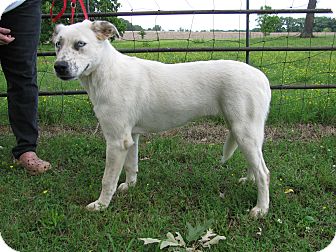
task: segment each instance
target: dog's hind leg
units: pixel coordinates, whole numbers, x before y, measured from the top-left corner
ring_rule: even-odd
[[[226,140],[223,147],[223,155],[221,161],[223,164],[227,162],[231,157],[236,149],[237,149],[238,145],[232,133],[230,132],[229,132]],[[247,176],[239,179],[239,183],[244,183],[248,181],[249,180],[254,182],[255,180],[252,169],[248,168],[247,172]]]
[[[221,161],[223,164],[228,160],[230,159],[237,147],[238,146],[236,141],[234,137],[231,132],[229,132],[226,140],[223,147],[223,155]]]
[[[225,143],[224,144],[223,151],[223,155],[221,161],[223,164],[228,160],[229,160],[238,146],[238,145],[232,133],[230,132],[229,132]],[[247,170],[247,176],[239,179],[239,183],[244,183],[250,180],[254,182],[255,180],[253,173],[253,169],[249,168]]]
[[[129,186],[133,186],[135,185],[137,180],[138,164],[138,148],[139,134],[134,134],[132,136],[134,143],[130,148],[127,155],[125,162],[124,167],[126,174],[126,181],[118,186],[118,191],[127,191],[129,187]]]
[[[107,208],[116,190],[119,177],[127,155],[129,148],[125,148],[126,144],[132,142],[130,135],[129,137],[131,141],[124,140],[116,141],[107,141],[106,152],[106,160],[105,169],[102,181],[102,187],[99,199],[87,205],[87,210],[96,210],[94,211],[101,210]]]
[[[241,124],[232,125],[232,130],[233,132],[239,147],[245,157],[254,176],[257,185],[258,191],[257,205],[251,210],[250,215],[257,218],[264,215],[268,212],[269,206],[269,189],[270,175],[263,158],[262,148],[263,138],[263,123],[255,123],[251,122],[250,124],[244,126]]]

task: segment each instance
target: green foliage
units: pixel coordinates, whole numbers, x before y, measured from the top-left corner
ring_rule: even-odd
[[[152,28],[148,28],[149,32],[150,30],[155,31],[161,31],[162,29],[163,28],[159,25],[156,25]]]
[[[278,17],[277,15],[264,14],[260,14],[256,20],[258,23],[258,28],[253,29],[252,31],[261,31],[265,36],[272,32],[302,32],[305,22],[305,18],[282,17]],[[315,17],[314,20],[313,32],[320,32],[327,31],[336,32],[336,19],[328,17]],[[271,6],[262,6],[260,10],[271,10]]]
[[[130,22],[127,20],[120,18],[119,18],[126,26],[125,30],[128,31],[140,31],[145,30],[139,25],[134,25]]]
[[[282,23],[280,17],[279,17],[276,15],[264,14],[260,14],[256,20],[257,21],[260,28],[261,32],[263,32],[264,36],[268,35],[271,32],[281,31]],[[269,10],[272,8],[269,6],[263,6],[262,5],[261,10]]]
[[[96,13],[113,12],[117,12],[121,5],[117,0],[90,0],[89,8],[88,13]],[[40,39],[42,43],[48,43],[51,41],[52,35],[55,25],[50,19],[43,19],[41,26],[41,34]],[[122,35],[126,29],[126,25],[123,21],[116,17],[107,17],[103,19],[114,24],[117,28],[120,34]],[[52,1],[48,0],[42,0],[41,9],[43,13],[49,13],[51,6]],[[63,6],[63,1],[55,1],[55,6],[53,7],[53,11],[54,15],[60,12]],[[69,19],[61,18],[59,22],[66,23],[64,24],[69,24]],[[76,12],[82,12],[79,3],[76,8]],[[66,13],[70,13],[70,1],[68,1],[69,6],[67,6]],[[83,19],[75,18],[75,22],[79,22]]]
[[[198,223],[194,228],[190,223],[187,223],[187,226],[188,232],[186,236],[186,240],[189,242],[192,242],[198,240],[202,235],[203,234],[208,230],[215,220],[211,219],[209,220],[208,220],[203,224],[202,225]]]
[[[143,241],[144,245],[157,243],[160,244],[160,250],[164,249],[168,249],[169,251],[184,252],[186,251],[191,252],[201,252],[203,248],[209,248],[213,245],[217,245],[221,240],[226,240],[226,237],[221,235],[214,233],[210,226],[214,222],[213,220],[207,221],[202,225],[198,224],[194,229],[188,222],[187,224],[188,232],[187,236],[190,239],[185,241],[181,234],[179,232],[175,232],[176,236],[174,236],[170,231],[166,235],[166,239],[161,240],[154,238],[139,238],[139,240]]]
[[[277,26],[275,30],[272,31],[281,32],[302,32],[304,26],[305,20],[305,18],[282,17],[281,17],[280,16],[281,26]],[[327,31],[332,32],[336,32],[336,20],[335,18],[325,17],[319,17],[319,16],[314,18],[314,24],[313,31],[316,32],[325,32]],[[263,20],[260,15],[257,20],[261,22],[257,28],[252,29],[252,31],[261,31],[261,27],[260,29],[261,23],[265,20]],[[263,18],[266,19],[268,18]]]
[[[326,30],[324,29],[328,29],[331,32],[336,32],[336,20],[335,18],[327,17],[314,17],[314,24],[313,31],[316,32],[322,32]]]
[[[143,30],[141,30],[138,34],[140,35],[143,40],[144,38],[146,34],[147,33]]]
[[[43,227],[47,229],[56,230],[58,231],[59,230],[65,226],[65,215],[63,211],[62,213],[62,209],[58,209],[57,207],[49,209],[49,205],[46,210],[43,210],[43,214],[41,217],[40,222]]]
[[[41,26],[41,30],[40,39],[41,43],[48,43],[51,41],[53,32],[56,24],[52,22],[50,18],[48,19],[42,19]],[[42,14],[49,13],[51,6],[51,2],[53,1],[46,0],[42,0],[41,7]],[[55,5],[53,9],[53,14],[57,14],[60,11],[63,5],[63,1],[59,1],[55,1]],[[59,4],[62,2],[62,6]]]
[[[304,24],[304,18],[300,18],[286,17],[280,17],[282,24],[282,30],[285,32],[300,32],[303,30]]]

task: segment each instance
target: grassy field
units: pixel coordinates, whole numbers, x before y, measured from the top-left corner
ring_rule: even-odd
[[[54,166],[53,170],[40,177],[31,177],[21,169],[12,164],[9,156],[10,148],[14,143],[14,138],[6,134],[1,134],[0,141],[4,148],[1,149],[0,188],[1,214],[0,219],[2,236],[13,248],[22,251],[159,251],[155,246],[144,247],[138,239],[142,237],[163,238],[168,231],[172,232],[179,231],[183,236],[187,233],[186,223],[199,224],[211,219],[215,220],[212,227],[216,233],[226,236],[227,240],[214,247],[209,251],[317,251],[328,245],[334,235],[336,227],[335,204],[336,181],[335,176],[335,154],[336,144],[334,135],[301,140],[301,134],[295,127],[287,132],[285,128],[282,134],[290,137],[285,138],[270,138],[266,141],[264,150],[265,158],[271,172],[271,207],[269,215],[263,220],[253,220],[248,217],[248,211],[256,203],[256,188],[254,184],[238,185],[238,179],[245,174],[246,163],[238,151],[227,165],[219,165],[222,145],[218,143],[192,143],[191,139],[184,139],[179,132],[168,137],[159,135],[143,137],[140,149],[140,171],[138,184],[126,194],[117,194],[108,209],[100,214],[86,211],[84,206],[97,198],[100,191],[100,180],[103,172],[105,147],[102,136],[68,131],[42,135],[39,148],[41,156],[51,161]],[[225,194],[223,198],[219,197],[220,192]],[[126,177],[122,173],[121,180]],[[287,193],[290,188],[294,192]],[[190,137],[198,136],[192,133]]]
[[[99,196],[105,156],[105,144],[101,133],[93,134],[97,122],[92,111],[92,107],[87,96],[41,97],[39,106],[41,133],[38,153],[51,162],[54,168],[43,176],[33,177],[12,163],[10,152],[15,140],[8,127],[5,98],[0,98],[0,230],[2,236],[10,246],[21,251],[160,251],[156,245],[144,245],[138,238],[149,237],[163,239],[167,232],[178,232],[187,237],[187,222],[194,226],[213,220],[211,227],[216,233],[225,236],[226,240],[204,251],[317,251],[327,246],[335,235],[336,227],[336,167],[335,90],[301,91],[273,91],[272,107],[268,121],[264,148],[265,160],[271,172],[271,207],[269,215],[265,219],[253,220],[248,217],[248,212],[256,203],[256,186],[251,183],[240,185],[237,180],[246,173],[246,163],[239,150],[225,166],[219,162],[226,131],[221,118],[208,118],[164,134],[146,135],[141,138],[139,183],[126,194],[119,193],[113,198],[110,206],[106,211],[99,213],[87,212],[84,207]],[[273,85],[280,84],[336,84],[336,54],[328,52],[269,52],[251,53],[251,63],[265,72]],[[222,59],[244,60],[244,53],[170,53],[138,54],[137,56],[170,63],[199,60]],[[52,71],[53,57],[39,58],[39,83],[41,91],[81,89],[77,82],[62,82],[56,79]],[[310,40],[294,38],[269,38],[265,41],[252,40],[253,46],[332,46],[335,37],[322,37]],[[115,41],[116,48],[149,47],[188,47],[188,41],[147,41],[133,42]],[[202,46],[214,46],[212,41],[189,41],[189,47]],[[215,46],[237,46],[237,41],[216,41]],[[5,91],[5,81],[0,74],[0,93]],[[123,172],[121,182],[126,178]],[[43,50],[51,48],[46,45]],[[240,41],[242,47],[245,41]]]

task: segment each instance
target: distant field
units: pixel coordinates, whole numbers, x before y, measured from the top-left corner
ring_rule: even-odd
[[[144,40],[157,40],[157,38],[168,40],[181,40],[190,38],[191,39],[214,39],[218,40],[225,39],[245,39],[246,33],[242,31],[240,32],[209,32],[211,31],[203,32],[185,32],[163,31],[145,31]],[[123,35],[123,40],[140,40],[142,39],[138,31],[126,31]],[[291,37],[300,35],[299,33],[293,32],[288,33],[282,32],[277,33],[271,33],[268,37],[280,37],[289,36]],[[250,37],[252,38],[263,39],[263,32],[250,32]],[[332,32],[318,32],[313,35],[319,37],[326,36],[332,36],[335,34]]]

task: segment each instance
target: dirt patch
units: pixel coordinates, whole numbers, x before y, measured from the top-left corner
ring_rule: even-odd
[[[320,139],[327,136],[336,136],[336,126],[316,124],[294,124],[296,125],[272,126],[267,126],[265,132],[266,141],[276,141],[285,139],[289,141],[302,141],[306,142]],[[186,141],[192,143],[202,143],[206,144],[211,143],[223,143],[228,132],[228,129],[223,125],[215,123],[210,121],[211,122],[192,123],[180,128],[169,130],[159,134],[159,135],[168,137],[171,136],[179,136]],[[63,126],[42,126],[40,129],[40,135],[47,138],[63,134],[86,134],[93,135],[97,127],[88,128],[74,128]],[[5,133],[10,133],[10,126],[0,126],[0,132]],[[101,130],[98,130],[97,135],[102,136]]]
[[[281,140],[285,139],[291,141],[308,141],[321,139],[322,137],[329,136],[336,136],[336,127],[332,126],[328,126],[317,124],[297,124],[290,126],[286,125],[282,127],[278,126],[272,126],[266,127],[265,134],[266,141],[274,141]],[[224,125],[220,125],[210,122],[207,122],[199,124],[192,124],[178,129],[174,129],[160,134],[166,136],[170,136],[179,135],[185,140],[189,142],[196,143],[223,143],[228,132],[228,129]]]

